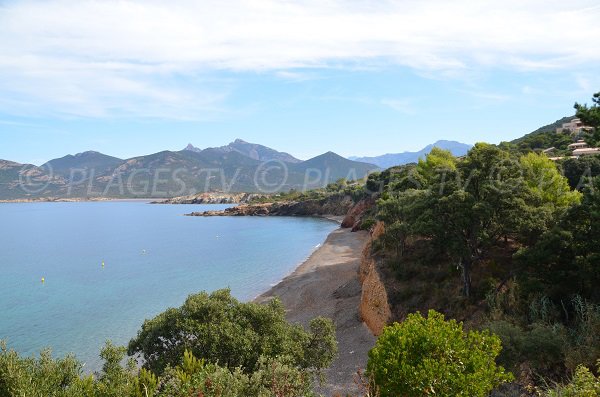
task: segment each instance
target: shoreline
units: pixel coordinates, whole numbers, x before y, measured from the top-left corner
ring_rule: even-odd
[[[339,349],[338,356],[329,369],[325,370],[327,380],[318,391],[329,395],[340,393],[356,393],[357,389],[354,383],[354,375],[358,369],[365,370],[368,352],[374,344],[376,339],[366,325],[360,320],[359,309],[362,287],[358,277],[358,271],[364,247],[370,237],[367,231],[352,232],[348,229],[338,228],[330,233],[322,244],[302,263],[294,271],[268,290],[257,297],[252,301],[262,303],[278,296],[285,308],[288,321],[307,326],[310,320],[319,316],[331,318],[335,322]],[[322,217],[340,223],[338,218]]]
[[[248,301],[253,302],[258,302],[258,299],[267,294],[276,287],[289,277],[293,276],[298,270],[302,266],[310,259],[312,255],[316,253],[320,249],[321,249],[331,234],[340,228],[338,228],[329,233],[321,243],[314,247],[311,251],[303,260],[299,261],[297,265],[282,278],[274,284],[270,284],[267,290],[255,296]],[[311,216],[310,218],[320,219],[330,221],[335,223],[341,225],[344,217],[340,217],[331,215],[329,216]]]
[[[40,199],[24,199],[4,200],[0,200],[0,204],[21,203],[63,203],[86,202],[148,202],[154,200],[158,200],[155,198],[44,198]],[[158,199],[161,200],[167,200],[165,199]]]

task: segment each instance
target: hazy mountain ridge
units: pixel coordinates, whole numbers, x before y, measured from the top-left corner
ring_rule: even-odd
[[[238,192],[268,192],[321,187],[340,178],[359,179],[378,168],[374,165],[348,160],[332,152],[305,161],[301,161],[286,153],[279,152],[262,145],[237,140],[226,146],[218,148],[198,149],[190,145],[182,151],[165,151],[124,160],[92,151],[66,156],[49,161],[40,167],[0,160],[0,199],[24,199],[46,197],[74,198],[103,197],[121,198],[130,197],[171,197],[211,191]]]
[[[369,157],[361,157],[353,156],[349,157],[350,160],[364,162],[374,164],[382,168],[388,168],[393,166],[416,162],[427,154],[435,147],[451,151],[454,156],[464,156],[472,146],[472,145],[461,143],[461,142],[445,140],[440,140],[427,146],[419,151],[415,152],[390,153],[379,156]]]
[[[278,151],[263,145],[251,143],[245,141],[241,139],[236,139],[235,141],[228,144],[228,145],[215,148],[203,149],[208,150],[210,149],[220,151],[225,153],[234,151],[256,160],[263,161],[281,161],[289,163],[299,163],[303,161],[300,160],[287,153]],[[196,147],[190,143],[184,150],[200,153],[204,150]]]
[[[95,151],[87,151],[73,155],[67,155],[61,158],[51,160],[41,166],[41,168],[50,168],[54,173],[69,176],[72,169],[85,170],[89,170],[94,169],[98,172],[104,173],[113,169],[125,161],[124,160],[111,156],[106,155]]]

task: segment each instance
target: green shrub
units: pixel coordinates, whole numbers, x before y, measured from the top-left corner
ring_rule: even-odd
[[[485,327],[500,338],[502,346],[502,350],[498,357],[498,363],[515,372],[522,361],[523,356],[522,352],[524,341],[526,337],[525,332],[521,327],[504,320],[499,320],[488,323]]]
[[[69,390],[79,379],[82,366],[74,357],[70,356],[57,360],[53,359],[49,350],[43,351],[38,359],[34,358],[22,358],[13,350],[9,350],[4,342],[0,340],[0,396],[5,397],[19,396],[36,397],[42,397],[67,396]]]
[[[552,371],[563,368],[564,354],[564,348],[567,342],[563,331],[563,327],[559,325],[551,326],[543,324],[534,324],[530,326],[523,341],[522,352],[524,360],[529,362],[533,370],[539,374],[551,374]]]
[[[220,290],[211,294],[203,293],[189,296],[184,305],[176,309],[169,309],[151,320],[146,320],[137,336],[129,343],[129,355],[142,353],[146,361],[144,366],[160,376],[167,366],[177,366],[186,349],[191,351],[194,355],[207,361],[228,368],[240,368],[247,373],[253,373],[257,368],[260,356],[271,358],[282,356],[290,357],[297,367],[318,370],[328,367],[337,353],[337,345],[333,323],[329,319],[317,318],[312,321],[308,332],[298,325],[289,324],[285,318],[285,311],[280,301],[276,298],[267,304],[243,303],[233,298],[228,290]]]
[[[138,371],[136,362],[131,358],[124,367],[127,349],[107,342],[100,355],[104,363],[101,371],[93,376],[83,376],[81,363],[71,356],[61,359],[53,359],[49,350],[42,352],[39,358],[24,358],[0,340],[0,397],[187,397],[192,396],[215,397],[311,397],[316,372],[330,365],[337,352],[334,325],[330,319],[318,318],[312,320],[308,331],[299,326],[287,323],[282,305],[277,299],[266,305],[237,302],[226,289],[209,295],[205,293],[190,296],[181,308],[170,310],[145,323],[137,338],[130,345],[130,352],[144,352],[147,366]]]
[[[565,363],[567,368],[572,371],[580,364],[591,368],[600,358],[600,306],[589,302],[577,296],[572,299],[572,303],[575,313],[575,320],[570,333],[570,342],[565,355]]]
[[[108,343],[103,349],[101,355],[104,361],[103,370],[95,377],[91,376],[83,377],[81,371],[82,366],[75,358],[53,359],[48,351],[43,352],[39,358],[22,358],[16,352],[7,349],[5,344],[0,343],[0,397],[188,397],[192,396],[215,397],[313,397],[313,374],[294,365],[289,358],[281,357],[273,359],[263,357],[259,358],[256,371],[250,374],[245,373],[239,368],[229,369],[197,359],[191,352],[186,351],[178,366],[166,368],[161,378],[143,368],[137,374],[132,365],[124,367],[119,363],[124,359],[125,349]]]
[[[571,382],[564,386],[558,386],[552,390],[549,390],[546,395],[548,397],[600,397],[600,378],[595,376],[586,366],[579,366],[576,371],[574,376]],[[600,361],[598,365],[600,372]]]
[[[404,322],[386,327],[374,347],[369,353],[367,373],[380,392],[382,397],[420,397],[426,395],[477,397],[487,396],[493,388],[513,378],[501,367],[497,366],[495,360],[501,350],[500,339],[486,331],[464,331],[462,323],[458,323],[454,320],[446,321],[443,315],[432,310],[425,319],[420,313],[410,314]]]
[[[500,364],[514,371],[518,370],[520,364],[526,361],[534,373],[541,375],[552,375],[558,369],[563,368],[565,349],[567,341],[563,326],[558,325],[532,324],[526,329],[504,320],[498,320],[489,323],[486,328],[499,337],[502,343],[502,350],[497,360]]]
[[[362,221],[360,227],[361,230],[369,230],[376,224],[376,220],[371,218],[367,218]]]

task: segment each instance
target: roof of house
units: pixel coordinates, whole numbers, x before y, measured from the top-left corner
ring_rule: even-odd
[[[586,142],[580,141],[579,142],[573,143],[569,145],[568,144],[568,148],[582,148],[588,146],[588,144]]]
[[[573,151],[573,155],[576,156],[590,154],[600,154],[600,148],[584,148],[580,149],[576,149]]]

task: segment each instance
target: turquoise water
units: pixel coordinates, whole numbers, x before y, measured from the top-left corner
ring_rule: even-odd
[[[45,347],[52,347],[55,356],[73,352],[93,371],[99,367],[98,353],[105,340],[110,339],[117,344],[126,344],[137,332],[143,321],[170,307],[180,306],[190,293],[229,287],[235,296],[243,300],[252,299],[286,276],[315,249],[337,225],[325,220],[301,218],[223,217],[184,217],[182,213],[227,207],[211,205],[150,205],[143,202],[84,202],[80,203],[46,203],[0,204],[0,339],[6,339],[11,347],[26,355],[35,354]]]

